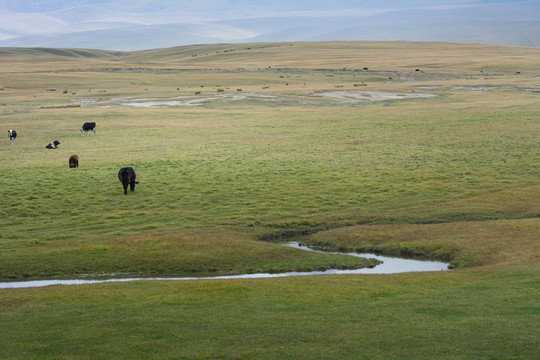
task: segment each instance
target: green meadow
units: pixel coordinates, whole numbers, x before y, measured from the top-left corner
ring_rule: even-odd
[[[376,261],[302,251],[281,246],[292,239],[321,248],[419,257],[448,261],[453,271],[386,275],[332,275],[243,280],[153,281],[0,290],[0,359],[374,359],[534,359],[539,354],[540,292],[540,49],[470,44],[390,42],[316,42],[201,45],[134,52],[63,49],[0,48],[0,119],[5,137],[0,147],[0,282],[49,279],[93,279],[111,276],[206,276],[371,267]],[[140,183],[126,196],[117,177],[119,168],[133,166]],[[80,136],[83,122],[96,121],[96,135]],[[19,133],[13,147],[4,132],[13,128]],[[77,153],[80,167],[69,169],[67,158]],[[59,149],[45,149],[46,144],[59,139]]]

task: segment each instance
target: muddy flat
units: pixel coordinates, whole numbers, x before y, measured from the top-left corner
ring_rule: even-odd
[[[304,96],[292,96],[251,92],[241,93],[227,93],[208,95],[188,95],[169,97],[161,97],[157,94],[154,96],[140,96],[96,99],[88,98],[76,99],[72,100],[72,104],[84,107],[117,108],[161,108],[184,107],[198,107],[207,105],[212,102],[230,102],[259,101],[270,104],[276,104],[292,106],[319,105],[357,105],[369,102],[389,100],[403,100],[436,97],[436,94],[426,93],[388,92],[345,90],[343,91],[324,91],[311,94]]]

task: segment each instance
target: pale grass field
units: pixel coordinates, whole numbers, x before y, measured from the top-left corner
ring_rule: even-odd
[[[0,122],[4,136],[0,146],[0,279],[96,276],[114,273],[129,276],[275,272],[358,265],[356,261],[333,255],[299,252],[259,239],[267,235],[279,242],[301,232],[315,232],[299,239],[335,248],[412,254],[451,261],[456,271],[365,276],[331,276],[254,280],[114,283],[86,286],[9,289],[0,291],[0,359],[360,359],[534,359],[538,353],[538,314],[540,234],[540,103],[539,99],[540,49],[470,44],[387,42],[328,42],[202,45],[128,53],[77,49],[0,49]],[[319,97],[316,103],[301,103],[324,91],[431,93],[437,97],[345,104]],[[156,98],[166,100],[187,95],[213,98],[198,107],[130,108],[118,105],[126,98]],[[122,166],[133,166],[140,184],[125,197],[116,174]],[[284,96],[275,102],[259,100],[225,101],[215,95],[249,93]],[[81,137],[80,128],[85,121],[96,121],[96,136]],[[69,170],[68,157],[76,152],[81,167]],[[20,134],[12,147],[5,132],[13,127]],[[57,138],[61,143],[58,150],[45,150],[45,145]]]
[[[36,71],[36,59],[40,60],[39,69],[47,70],[68,69],[87,69],[109,67],[127,67],[140,68],[147,67],[171,69],[179,68],[190,69],[258,69],[270,67],[275,68],[321,69],[361,69],[365,67],[380,71],[407,71],[418,68],[431,71],[441,70],[450,71],[531,72],[538,71],[538,58],[540,50],[535,48],[469,44],[417,42],[300,42],[296,43],[265,43],[206,45],[190,46],[123,53],[108,51],[83,50],[79,52],[67,49],[63,52],[71,52],[72,58],[43,58],[30,51],[25,51],[22,56],[10,53],[11,48],[4,49],[0,63],[9,65],[9,71]],[[92,55],[90,61],[83,53]]]
[[[171,229],[196,228],[210,229],[221,224],[256,235],[291,224],[309,224],[315,227],[333,227],[373,221],[452,221],[453,217],[464,219],[535,216],[539,209],[529,196],[538,192],[534,166],[521,174],[524,160],[534,164],[539,155],[531,134],[538,132],[538,88],[535,61],[538,49],[458,44],[436,44],[424,43],[319,43],[224,45],[188,47],[119,54],[108,52],[86,51],[96,57],[56,57],[33,50],[26,54],[8,48],[0,60],[5,63],[0,81],[4,127],[18,129],[17,146],[2,148],[5,169],[63,168],[71,152],[80,155],[82,178],[98,180],[106,191],[115,187],[115,168],[129,164],[148,166],[148,171],[139,174],[147,183],[138,187],[138,191],[158,191],[157,204],[165,193],[159,186],[158,173],[166,174],[166,164],[183,164],[185,174],[233,189],[231,181],[240,181],[239,188],[249,189],[241,199],[228,200],[233,206],[198,208],[195,193],[174,196],[179,199],[188,197],[185,206],[168,204],[167,211],[194,212],[189,220],[174,224]],[[117,106],[121,98],[151,98],[167,100],[180,96],[216,97],[220,88],[227,94],[250,93],[286,96],[294,101],[315,99],[314,94],[323,91],[429,93],[437,96],[427,99],[373,102],[353,107],[318,98],[318,105],[283,105],[266,102],[226,102],[215,98],[200,107],[146,108],[130,109]],[[79,129],[84,121],[96,121],[98,136],[81,139]],[[70,107],[87,100],[108,101],[114,107]],[[272,175],[297,168],[306,172],[300,179]],[[44,145],[56,139],[61,141],[60,150],[44,153]],[[196,164],[207,161],[219,171],[211,174]],[[294,197],[306,202],[306,209],[288,204]],[[507,137],[506,154],[497,148]],[[243,165],[247,153],[255,163]],[[148,225],[170,230],[172,225]],[[249,178],[254,168],[261,177]],[[263,187],[272,181],[278,185],[269,189]],[[343,183],[335,187],[332,177]],[[197,189],[196,183],[183,190]],[[235,172],[247,174],[242,180]],[[90,72],[76,69],[102,69]],[[262,66],[264,58],[272,64]],[[247,231],[244,225],[257,226]],[[493,152],[481,155],[485,148]],[[519,151],[527,151],[528,160]],[[359,192],[348,194],[341,189]],[[234,59],[234,68],[227,60]]]

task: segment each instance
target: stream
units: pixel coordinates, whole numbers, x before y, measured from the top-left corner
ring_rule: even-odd
[[[416,260],[393,257],[389,257],[366,253],[350,253],[319,251],[302,246],[295,242],[290,242],[283,245],[292,248],[322,253],[349,256],[368,258],[374,258],[383,262],[372,268],[365,268],[353,270],[342,270],[332,269],[324,271],[298,272],[272,273],[263,273],[201,277],[160,277],[113,278],[96,280],[80,279],[64,280],[60,279],[11,282],[0,282],[0,289],[41,287],[55,285],[75,285],[94,284],[112,282],[147,281],[161,281],[165,280],[170,281],[238,279],[254,279],[321,275],[352,274],[391,274],[407,272],[444,271],[448,270],[448,263],[433,261]]]

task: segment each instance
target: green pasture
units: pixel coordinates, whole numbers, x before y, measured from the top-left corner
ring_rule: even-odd
[[[3,335],[0,339],[4,359],[309,359],[385,359],[392,358],[425,359],[534,359],[538,352],[538,269],[491,270],[454,272],[363,276],[323,276],[260,280],[209,281],[193,282],[145,282],[68,287],[62,286],[32,289],[2,290],[1,311]]]
[[[292,238],[324,248],[399,254],[447,260],[455,270],[449,272],[362,276],[328,276],[250,280],[210,280],[187,282],[142,282],[0,290],[0,359],[60,359],[157,358],[192,359],[402,359],[533,359],[538,353],[540,254],[540,110],[536,49],[455,44],[389,43],[300,43],[296,44],[244,44],[231,53],[226,45],[198,46],[131,53],[62,50],[0,49],[0,122],[4,131],[15,128],[19,134],[13,147],[6,136],[0,149],[0,281],[108,276],[205,275],[297,271],[374,266],[375,261],[298,251],[279,244]],[[316,93],[329,90],[434,93],[436,97],[346,104],[330,99],[307,102]],[[188,96],[211,97],[201,105],[153,108],[121,106],[122,99]],[[259,100],[225,101],[212,95],[247,93],[287,96],[287,102]],[[125,196],[117,175],[119,168],[133,166],[140,184]],[[96,136],[80,136],[82,123],[96,121]],[[79,168],[68,168],[70,154],[79,156]],[[45,145],[56,139],[61,143],[57,150],[45,149]],[[436,58],[437,50],[455,56]]]

